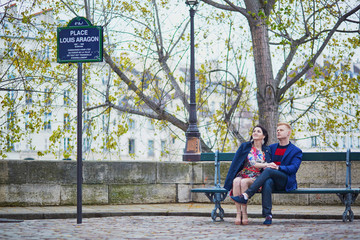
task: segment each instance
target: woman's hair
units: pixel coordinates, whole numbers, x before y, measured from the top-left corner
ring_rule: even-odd
[[[253,132],[255,128],[260,128],[262,131],[264,136],[265,136],[263,145],[266,145],[268,141],[268,133],[266,129],[260,125],[256,125],[253,129],[252,133]],[[252,143],[253,139],[252,134],[251,135],[250,140]]]

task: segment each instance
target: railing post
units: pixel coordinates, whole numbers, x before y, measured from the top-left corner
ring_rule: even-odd
[[[349,149],[348,148],[346,155],[346,187],[347,189],[351,189],[351,165],[350,154],[351,150]]]
[[[215,183],[215,187],[220,187],[220,165],[219,156],[219,152],[220,151],[216,150],[215,155],[215,177],[214,181]]]

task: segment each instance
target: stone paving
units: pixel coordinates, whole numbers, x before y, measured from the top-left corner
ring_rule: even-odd
[[[271,226],[262,226],[263,218],[250,218],[250,224],[246,226],[240,225],[234,225],[233,218],[227,218],[222,222],[212,222],[209,217],[171,216],[122,216],[120,217],[88,218],[83,218],[82,224],[77,224],[76,219],[56,219],[26,220],[22,222],[14,222],[0,223],[0,239],[145,239],[246,239],[300,239],[304,240],[311,239],[360,239],[360,220],[356,219],[352,222],[345,223],[340,220],[334,219],[327,220],[285,219],[274,219]]]

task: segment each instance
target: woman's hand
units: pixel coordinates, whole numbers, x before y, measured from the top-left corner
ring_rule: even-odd
[[[267,163],[268,166],[266,167],[278,170],[279,168],[280,167],[273,162],[269,163]]]

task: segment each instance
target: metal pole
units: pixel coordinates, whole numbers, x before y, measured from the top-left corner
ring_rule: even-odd
[[[78,89],[77,110],[77,223],[80,224],[82,223],[82,169],[82,63],[78,63]]]
[[[195,82],[195,49],[194,28],[194,20],[195,10],[192,8],[190,8],[190,12],[191,28],[190,32],[191,40],[191,44],[190,48],[191,52],[190,61],[190,106],[189,127],[187,131],[190,132],[198,132],[197,125],[196,101]]]
[[[199,161],[200,159],[201,148],[200,141],[200,134],[197,125],[196,101],[196,97],[195,74],[195,51],[194,28],[194,17],[196,10],[192,7],[190,7],[190,66],[190,106],[189,121],[189,125],[186,134],[186,146],[183,157],[183,161]]]

